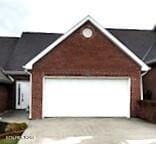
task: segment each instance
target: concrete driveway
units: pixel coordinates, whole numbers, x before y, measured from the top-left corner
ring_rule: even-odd
[[[148,123],[139,119],[111,118],[48,118],[50,119],[38,120],[33,120],[29,122],[29,127],[25,132],[23,135],[23,139],[21,140],[20,140],[19,144],[156,144],[156,125]]]

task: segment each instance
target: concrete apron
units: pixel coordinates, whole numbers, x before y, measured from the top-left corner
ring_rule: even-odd
[[[47,118],[49,119],[39,120],[33,120],[29,122],[29,127],[24,133],[22,138],[19,143],[20,144],[156,144],[156,125],[154,124],[148,123],[139,119],[133,119],[135,118],[130,119],[122,118]]]

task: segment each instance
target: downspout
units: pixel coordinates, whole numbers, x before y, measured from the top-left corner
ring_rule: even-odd
[[[29,119],[32,119],[32,73],[25,69],[24,71],[28,74],[29,74],[30,78],[30,91],[29,96],[30,94],[29,99]]]

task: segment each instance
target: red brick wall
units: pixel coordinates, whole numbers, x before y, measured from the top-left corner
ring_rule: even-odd
[[[139,103],[139,110],[137,111],[137,115],[138,117],[153,123],[156,123],[156,101],[146,100],[142,101],[137,102]]]
[[[9,109],[10,105],[9,94],[9,90],[8,86],[0,84],[0,113],[1,113]]]
[[[33,118],[41,118],[42,112],[42,80],[43,76],[47,75],[58,76],[127,76],[131,77],[131,115],[136,117],[137,102],[140,98],[140,67],[114,44],[90,23],[86,23],[69,37],[56,47],[50,52],[36,63],[34,64],[32,72],[33,83],[32,90],[32,114]],[[84,38],[81,33],[84,27],[90,27],[93,29],[94,33],[93,37],[89,39]]]
[[[151,67],[152,68],[143,78],[143,84],[144,90],[144,94],[145,96],[148,90],[149,92],[149,89],[152,93],[152,97],[151,98],[152,100],[156,100],[156,64],[155,64],[151,65]]]

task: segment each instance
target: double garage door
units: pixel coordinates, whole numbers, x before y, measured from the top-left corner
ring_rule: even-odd
[[[58,77],[60,78],[45,78],[43,84],[43,114],[42,112],[43,117],[69,117],[67,116],[74,117],[130,117],[130,82],[129,78],[96,78],[98,77],[92,78],[62,78]]]

